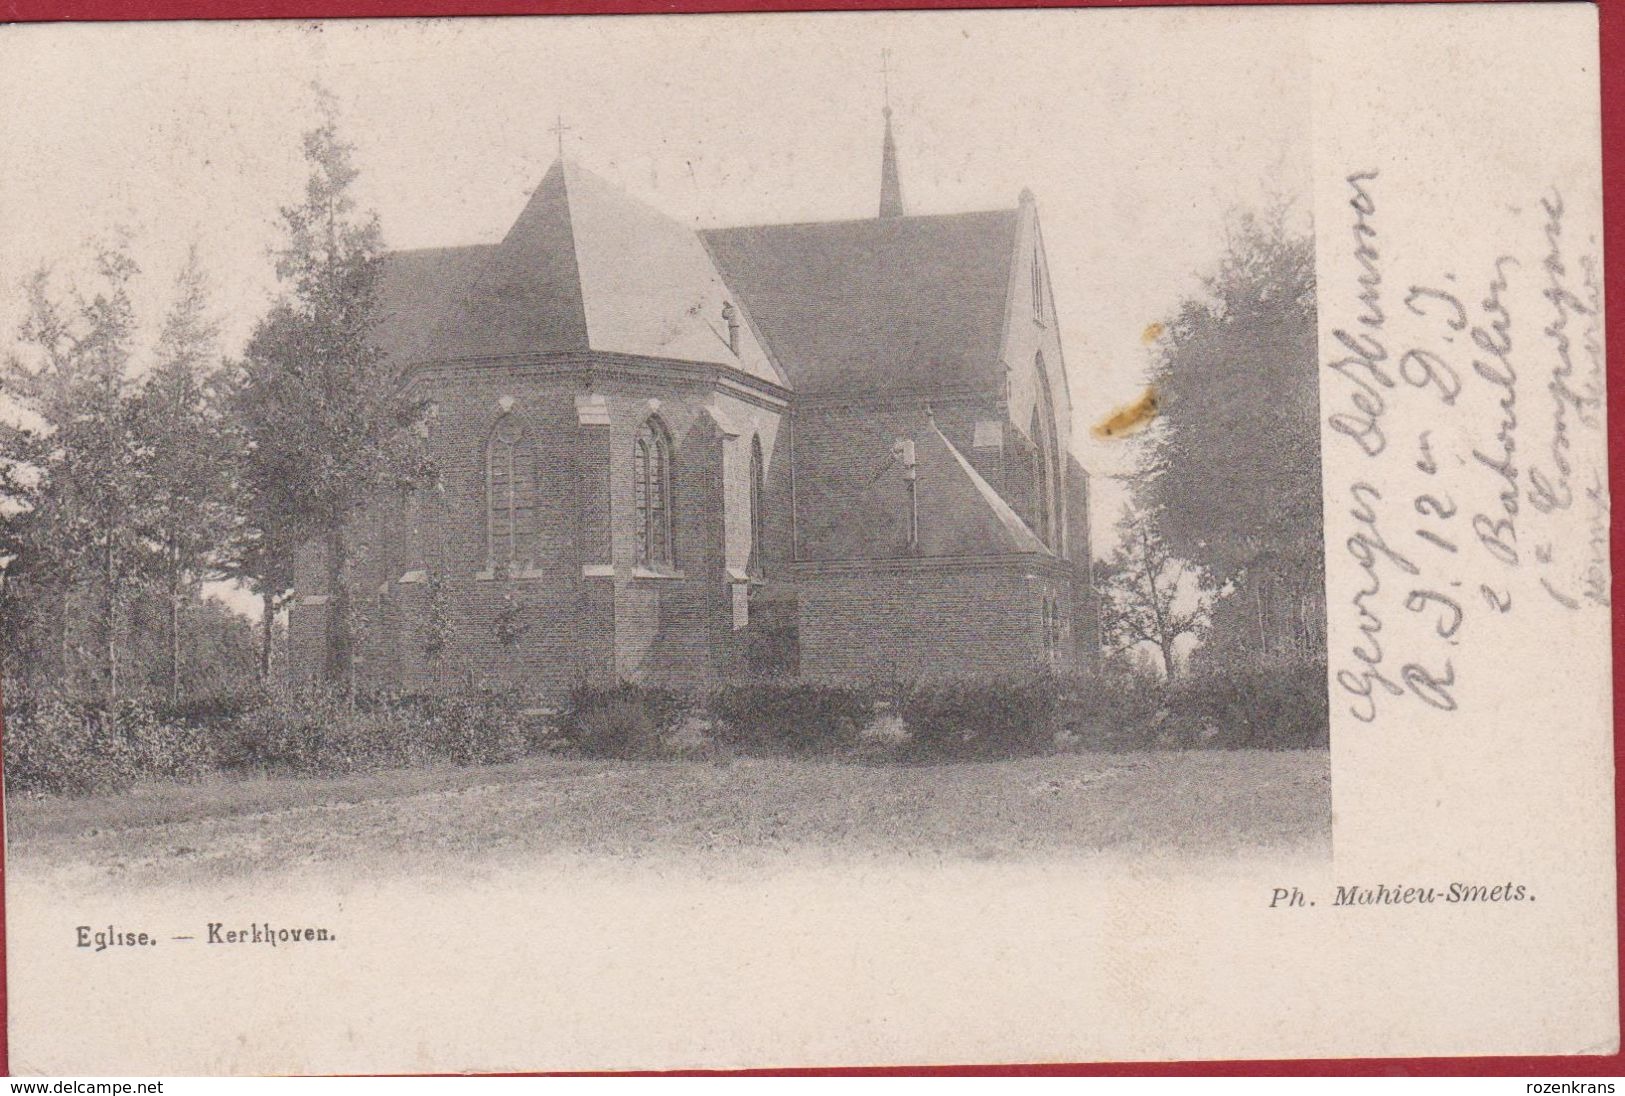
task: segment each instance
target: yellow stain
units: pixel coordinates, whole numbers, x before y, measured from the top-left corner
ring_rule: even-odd
[[[1159,403],[1155,386],[1147,388],[1139,399],[1116,410],[1092,428],[1096,438],[1109,439],[1129,435],[1145,427],[1157,414]]]
[[[1163,324],[1159,322],[1154,322],[1147,325],[1142,333],[1142,342],[1148,346],[1154,343],[1163,335],[1165,328]]]

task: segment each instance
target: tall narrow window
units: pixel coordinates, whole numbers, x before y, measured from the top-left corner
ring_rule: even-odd
[[[529,567],[533,543],[534,499],[534,472],[530,446],[519,423],[511,416],[505,416],[493,427],[486,449],[487,530],[487,566]]]
[[[637,564],[650,568],[670,567],[672,563],[671,462],[671,445],[668,432],[658,418],[651,416],[639,431],[634,444],[634,472],[636,507],[638,525]]]
[[[1045,319],[1045,310],[1043,278],[1043,271],[1039,254],[1035,247],[1032,262],[1031,274],[1034,316],[1041,322]]]
[[[763,454],[760,439],[758,434],[752,438],[750,467],[749,498],[749,508],[751,539],[749,560],[747,571],[753,577],[759,577],[763,571],[763,559],[765,539],[765,495]]]

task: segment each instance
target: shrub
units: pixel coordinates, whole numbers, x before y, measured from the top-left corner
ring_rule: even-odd
[[[571,690],[559,717],[558,731],[565,744],[584,755],[595,757],[641,757],[658,756],[666,752],[670,737],[693,707],[692,700],[672,689],[623,682],[615,686],[578,685]]]
[[[1176,681],[1168,694],[1171,730],[1179,745],[1219,748],[1290,749],[1326,747],[1329,740],[1326,664],[1318,659],[1206,670]]]
[[[1117,751],[1148,748],[1157,745],[1156,736],[1166,717],[1164,709],[1165,693],[1162,681],[1156,676],[1122,667],[1108,667],[1097,672],[1065,675],[1059,678],[1056,720],[1060,740],[1070,748],[1103,751]]]
[[[746,752],[805,756],[856,749],[864,729],[874,716],[877,701],[871,691],[857,687],[799,681],[768,682],[764,681],[728,686],[710,695],[707,707],[715,722],[711,735],[717,743]]]
[[[279,758],[271,745],[272,741],[284,737],[272,725],[292,719],[285,702],[262,700],[259,704],[246,708],[223,722],[212,727],[217,765],[222,771],[236,773],[271,770],[279,767]]]
[[[338,775],[405,764],[412,759],[415,738],[409,721],[395,707],[372,701],[353,706],[337,693],[311,688],[286,695],[251,710],[234,720],[228,743],[220,749],[224,768],[250,768],[300,775]]]
[[[408,698],[396,703],[411,725],[411,733],[427,755],[459,765],[479,765],[511,762],[525,755],[537,746],[538,730],[527,721],[512,698],[489,690],[477,690],[442,696]]]
[[[212,769],[215,759],[206,730],[162,719],[152,706],[140,700],[121,701],[109,708],[104,702],[74,701],[55,694],[8,703],[5,715],[5,774],[8,787],[16,793],[90,794],[123,790],[142,777],[193,781]]]
[[[216,755],[211,735],[207,727],[163,717],[156,709],[140,701],[125,701],[115,707],[112,721],[117,733],[127,745],[136,777],[191,782],[201,779],[216,768]]]
[[[1054,720],[1059,692],[1055,679],[1046,673],[1012,677],[948,679],[918,683],[907,689],[898,710],[908,734],[904,754],[919,759],[992,759],[1034,755],[1052,750],[1054,743]]]
[[[219,763],[224,770],[254,770],[306,775],[336,775],[439,760],[462,766],[510,762],[534,750],[546,738],[545,729],[519,711],[514,699],[492,691],[472,691],[444,696],[377,694],[361,698],[352,706],[336,693],[308,688],[246,710],[217,730]]]
[[[161,702],[156,710],[162,722],[202,728],[222,728],[251,710],[269,702],[267,695],[257,687],[238,692],[226,692],[185,698],[177,703]]]
[[[84,794],[121,789],[133,779],[133,763],[127,759],[118,739],[105,733],[105,724],[89,717],[83,708],[55,695],[8,702],[5,714],[4,741],[5,781],[9,792],[27,794]]]
[[[1210,665],[1168,684],[1153,676],[1117,670],[1069,678],[1062,683],[1059,720],[1064,741],[1075,748],[1107,750],[1156,748],[1289,749],[1325,747],[1328,741],[1327,698],[1324,661],[1307,660],[1218,667]]]

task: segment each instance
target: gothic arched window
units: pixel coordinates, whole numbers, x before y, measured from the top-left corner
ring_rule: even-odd
[[[673,561],[671,494],[672,462],[670,437],[659,417],[651,416],[640,429],[634,443],[634,473],[637,523],[637,564],[649,568],[671,567]]]
[[[535,495],[535,472],[532,446],[520,424],[511,416],[505,415],[495,423],[487,442],[485,471],[487,506],[487,564],[492,569],[500,566],[529,567],[534,541]]]
[[[759,577],[763,568],[763,548],[765,541],[765,501],[763,453],[759,435],[752,438],[750,465],[749,507],[751,538],[748,574]]]

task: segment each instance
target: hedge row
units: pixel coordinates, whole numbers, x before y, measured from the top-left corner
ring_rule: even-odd
[[[433,698],[371,698],[353,705],[327,692],[314,690],[275,700],[255,696],[180,710],[132,699],[113,706],[52,696],[6,703],[4,740],[5,782],[12,793],[89,794],[122,790],[142,778],[191,782],[215,772],[332,775],[441,761],[462,765],[508,762],[537,751],[551,736],[551,727],[489,693]]]
[[[755,682],[728,686],[703,694],[637,684],[576,688],[554,709],[539,709],[502,694],[477,692],[443,697],[372,697],[353,704],[316,690],[276,699],[232,698],[175,711],[131,701],[112,708],[50,697],[8,706],[4,743],[7,784],[13,792],[80,794],[119,790],[140,779],[194,780],[214,771],[332,775],[435,762],[469,765],[501,763],[544,752],[628,758],[673,756],[693,752],[802,757],[823,756],[914,761],[997,759],[1042,754],[1056,749],[1237,748],[1283,749],[1327,745],[1325,664],[1312,663],[1204,674],[1165,684],[1130,675],[958,678],[868,687],[805,681]]]

